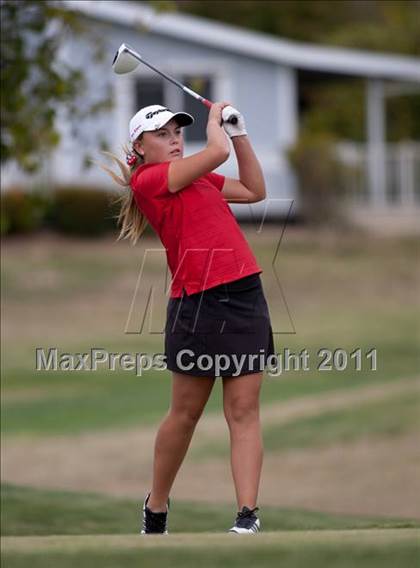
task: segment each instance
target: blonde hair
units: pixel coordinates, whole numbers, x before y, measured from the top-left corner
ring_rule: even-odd
[[[126,165],[113,153],[106,151],[101,152],[111,158],[118,166],[121,172],[121,176],[116,173],[106,166],[93,160],[91,160],[108,173],[117,184],[127,189],[122,195],[117,197],[111,204],[121,203],[119,213],[115,217],[117,220],[117,226],[121,228],[117,241],[124,239],[129,239],[134,247],[148,225],[148,221],[144,214],[140,211],[135,201],[133,192],[131,189],[130,182],[132,175],[137,167],[143,163],[143,158],[131,151],[127,145],[123,145],[123,150],[127,156],[134,156],[138,159],[130,166]]]

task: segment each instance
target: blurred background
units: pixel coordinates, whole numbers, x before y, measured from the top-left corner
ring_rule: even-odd
[[[309,350],[310,370],[293,369],[273,378],[267,372],[261,395],[265,456],[259,503],[266,531],[377,529],[415,528],[420,525],[419,376],[420,45],[420,3],[415,1],[167,1],[163,2],[1,1],[1,63],[2,499],[2,530],[4,536],[134,534],[139,524],[139,505],[150,485],[154,435],[171,399],[171,372],[150,370],[137,377],[134,371],[35,371],[35,349],[56,347],[60,353],[86,353],[97,347],[116,353],[162,353],[167,299],[164,292],[169,277],[164,248],[149,226],[136,246],[117,240],[118,187],[92,160],[108,163],[101,149],[123,156],[130,117],[143,105],[160,104],[195,115],[195,126],[185,130],[187,156],[204,147],[207,110],[142,65],[130,75],[117,76],[111,70],[112,57],[122,42],[128,43],[146,59],[211,100],[227,100],[240,109],[267,181],[267,200],[256,204],[230,206],[263,269],[262,279],[273,324],[276,352]],[[172,532],[219,533],[230,526],[236,507],[230,471],[228,430],[222,413],[222,388],[218,380],[173,488]],[[289,566],[324,564],[332,558],[336,566],[408,564],[415,548],[389,547],[386,555],[360,542],[344,554],[340,539],[321,548],[306,542],[299,552],[289,543]],[[82,548],[65,555],[44,548],[43,557],[17,540],[8,542],[7,559],[16,566],[70,565],[126,566],[142,557],[120,552],[121,540],[107,559]],[[280,543],[273,537],[259,566],[275,565]],[[203,540],[200,562],[214,567],[215,549]],[[337,352],[329,370],[319,370],[321,348]],[[217,172],[237,177],[234,153]],[[234,548],[225,558],[234,566],[244,561],[245,553]],[[197,561],[180,556],[184,566]],[[376,355],[376,370],[372,370],[372,349]],[[153,559],[164,561],[163,549]],[[352,353],[360,349],[360,365]]]

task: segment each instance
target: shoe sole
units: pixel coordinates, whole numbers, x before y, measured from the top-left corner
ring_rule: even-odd
[[[249,529],[237,527],[233,527],[228,531],[229,533],[240,534],[255,534],[259,532],[261,528],[259,519],[257,519],[252,527],[249,528]]]

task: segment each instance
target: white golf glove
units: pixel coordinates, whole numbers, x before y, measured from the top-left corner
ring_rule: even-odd
[[[227,106],[222,109],[223,128],[230,138],[234,138],[232,137],[247,135],[244,119],[242,115],[238,110],[231,106]],[[224,122],[227,120],[234,115],[237,119],[237,124],[232,124],[228,122]]]

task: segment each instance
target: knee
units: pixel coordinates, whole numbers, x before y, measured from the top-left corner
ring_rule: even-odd
[[[259,412],[258,401],[245,399],[237,398],[224,405],[224,412],[226,420],[229,425],[242,425],[255,422],[259,420]]]
[[[170,417],[174,420],[180,425],[186,428],[190,428],[194,427],[197,423],[202,413],[202,409],[191,408],[187,406],[179,408],[172,408],[170,412]]]

